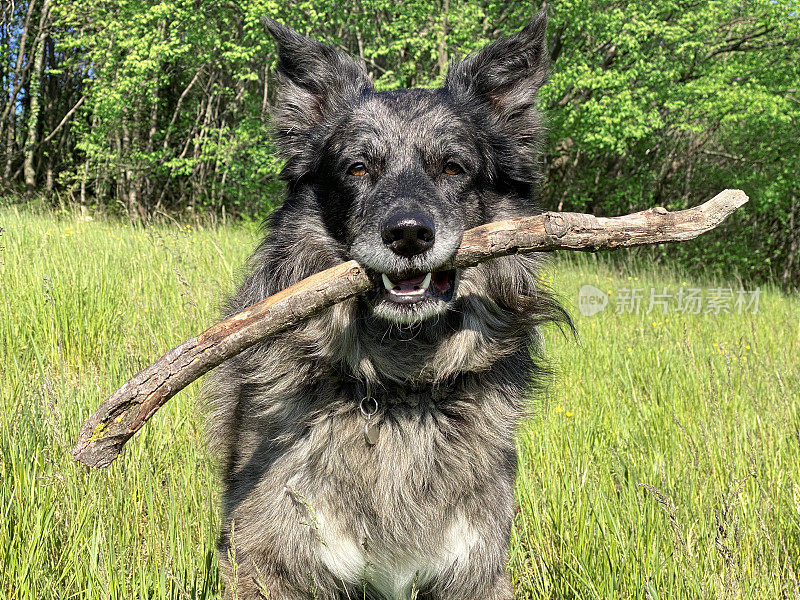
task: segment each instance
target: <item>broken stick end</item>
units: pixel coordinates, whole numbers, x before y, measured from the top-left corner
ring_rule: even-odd
[[[89,437],[82,431],[75,445],[70,451],[70,453],[74,460],[86,466],[94,468],[104,468],[109,466],[120,454],[130,435],[112,434]]]

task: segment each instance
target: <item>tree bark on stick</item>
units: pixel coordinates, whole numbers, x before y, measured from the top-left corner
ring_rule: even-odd
[[[167,401],[179,391],[219,364],[264,339],[298,324],[324,309],[377,286],[370,274],[355,261],[349,261],[316,274],[216,324],[197,336],[170,350],[155,362],[137,374],[103,402],[82,427],[72,454],[75,459],[88,466],[105,468],[118,456],[127,440]],[[443,268],[465,268],[495,258],[512,254],[558,250],[594,251],[641,245],[690,240],[718,226],[734,211],[748,201],[748,197],[740,190],[726,190],[700,206],[672,213],[661,207],[618,217],[606,218],[576,213],[546,212],[540,215],[495,222],[466,231],[453,260]]]

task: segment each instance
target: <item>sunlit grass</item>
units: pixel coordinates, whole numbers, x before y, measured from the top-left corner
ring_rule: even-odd
[[[553,262],[543,276],[572,309],[579,341],[547,331],[547,351],[554,373],[520,439],[519,513],[513,536],[511,569],[519,598],[799,598],[800,514],[800,359],[800,300],[763,289],[758,312],[712,314],[646,313],[650,288],[721,288],[725,281],[701,281],[623,261],[617,265],[585,255]],[[81,423],[104,397],[159,354],[214,321],[221,298],[229,292],[257,238],[252,228],[179,226],[136,227],[73,215],[57,218],[4,209],[0,213],[0,480],[0,599],[219,598],[220,582],[213,548],[217,525],[215,483],[195,403],[197,384],[170,401],[129,445],[122,458],[107,470],[91,471],[74,465],[67,452]],[[611,295],[606,311],[583,318],[575,307],[578,291],[585,283]],[[639,314],[615,313],[625,287],[647,291]]]
[[[66,454],[82,421],[107,394],[165,350],[211,323],[223,294],[231,289],[236,270],[252,248],[254,234],[235,230],[198,230],[192,226],[144,228],[77,218],[52,219],[6,210],[0,213],[2,300],[0,304],[0,411],[0,471],[2,478],[0,530],[0,598],[193,598],[214,597],[220,587],[213,553],[216,524],[213,477],[194,403],[197,385],[170,402],[109,470],[93,471],[77,467]]]
[[[758,307],[735,304],[738,291],[756,291],[736,281],[694,281],[681,274],[620,261],[615,267],[594,257],[581,255],[554,263],[545,275],[555,290],[561,292],[575,319],[579,340],[576,345],[551,331],[546,340],[555,371],[552,383],[522,435],[518,498],[521,508],[514,537],[512,569],[520,598],[797,598],[800,549],[800,411],[800,301],[762,288]],[[713,303],[704,302],[698,314],[678,312],[677,295],[694,287],[707,297],[720,288],[732,288],[734,297],[716,315]],[[581,286],[589,284],[610,295],[606,310],[584,317],[576,307]],[[618,301],[633,288],[644,290],[639,314],[617,311],[628,304]],[[649,313],[651,288],[655,295],[672,294],[665,308],[657,303]]]

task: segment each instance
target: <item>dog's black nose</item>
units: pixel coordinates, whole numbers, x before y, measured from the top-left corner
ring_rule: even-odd
[[[395,253],[402,256],[409,257],[422,253],[434,246],[435,236],[435,228],[431,219],[422,213],[393,213],[384,223],[382,231],[382,238],[385,244]]]

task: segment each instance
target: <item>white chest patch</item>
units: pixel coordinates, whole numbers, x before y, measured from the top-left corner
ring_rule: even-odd
[[[415,553],[389,547],[379,540],[371,539],[368,531],[358,538],[343,528],[331,515],[327,515],[320,511],[315,515],[320,539],[319,555],[322,561],[335,577],[348,584],[359,585],[365,580],[387,600],[408,600],[413,587],[421,587],[454,564],[466,565],[471,550],[478,541],[478,534],[461,515],[454,519],[444,529],[437,545]]]

